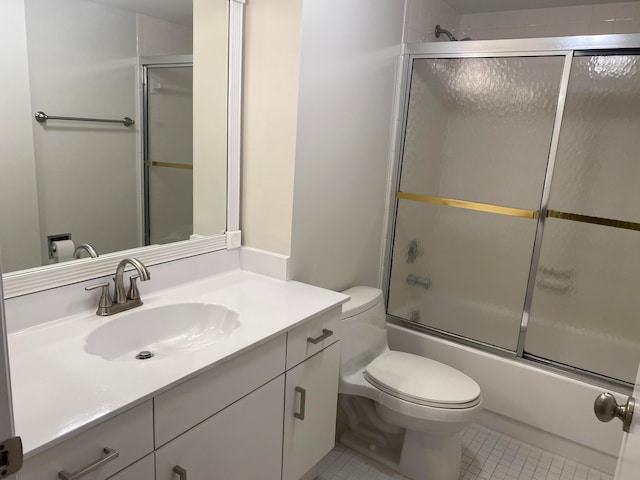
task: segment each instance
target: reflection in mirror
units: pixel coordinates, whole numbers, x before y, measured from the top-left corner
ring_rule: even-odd
[[[73,258],[73,245],[62,242],[54,255],[49,242],[70,236],[75,245],[89,244],[101,255],[117,251],[223,233],[226,226],[226,94],[227,62],[226,31],[198,32],[197,28],[210,28],[206,14],[223,15],[226,30],[227,1],[217,0],[216,12],[202,0],[194,0],[203,15],[194,31],[192,0],[3,0],[0,9],[4,38],[2,74],[4,107],[0,114],[0,238],[4,273],[46,265]],[[133,118],[134,124],[55,120],[38,123],[33,116],[38,110],[52,116],[110,119]],[[158,67],[149,81],[142,60],[167,67],[167,57],[174,60],[182,59],[173,71]],[[209,135],[205,146],[194,145],[193,139],[204,138],[203,131]],[[193,54],[193,68],[184,69],[183,60]],[[153,83],[146,98],[161,104],[145,102],[145,81]]]

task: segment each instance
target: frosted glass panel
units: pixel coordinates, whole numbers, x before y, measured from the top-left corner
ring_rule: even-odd
[[[461,58],[455,59],[420,59],[414,61],[401,178],[401,191],[535,210],[539,208],[556,109],[564,57],[544,57]]]
[[[633,383],[640,353],[640,231],[549,218],[545,228],[539,267],[537,273],[529,326],[525,343],[525,352],[547,359]],[[612,219],[624,222],[640,222],[639,153],[640,147],[640,86],[639,57],[632,55],[579,56],[573,59],[551,190],[549,209],[554,211],[596,217],[605,224]],[[634,227],[633,223],[625,223],[625,227]]]
[[[547,219],[525,346],[527,353],[633,383],[640,358],[640,251],[640,232],[556,219]]]
[[[553,178],[550,205],[551,209],[593,216],[640,222],[640,163],[639,159],[640,144],[640,57],[633,55],[617,55],[613,56],[586,56],[573,59],[565,109],[558,149],[558,156]]]
[[[392,266],[388,312],[392,315],[511,350],[516,348],[526,289],[536,226],[536,220],[480,212],[409,201],[400,201],[397,217]]]
[[[148,137],[149,161],[166,165],[150,166],[148,170],[148,234],[150,244],[161,244],[188,239],[193,232],[193,170],[176,167],[183,166],[193,167],[193,114],[192,103],[193,91],[193,68],[189,67],[165,67],[149,68],[147,81]]]

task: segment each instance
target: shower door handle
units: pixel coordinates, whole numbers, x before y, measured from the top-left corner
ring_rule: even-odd
[[[634,411],[635,401],[633,397],[628,397],[628,402],[624,405],[618,405],[614,396],[610,393],[606,392],[599,395],[594,402],[594,412],[597,418],[603,422],[609,422],[615,417],[619,418],[623,423],[623,431],[629,433]]]

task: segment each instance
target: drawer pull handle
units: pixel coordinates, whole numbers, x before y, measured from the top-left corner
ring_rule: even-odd
[[[333,331],[327,329],[323,329],[321,335],[315,338],[309,337],[307,338],[307,342],[308,342],[315,345],[319,343],[333,335]]]
[[[58,474],[58,478],[62,480],[77,480],[81,478],[106,464],[107,463],[119,457],[119,452],[112,448],[108,447],[104,447],[102,452],[105,456],[93,463],[73,473],[70,473],[65,470],[60,471]]]
[[[306,390],[303,388],[298,386],[294,388],[296,393],[300,393],[300,411],[298,412],[294,412],[294,417],[300,419],[300,420],[304,420],[305,416],[306,398]]]
[[[178,465],[177,465],[173,467],[173,472],[177,474],[179,478],[179,480],[187,480],[187,471],[183,468]]]

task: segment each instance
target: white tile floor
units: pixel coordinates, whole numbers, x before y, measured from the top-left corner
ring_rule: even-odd
[[[599,471],[488,429],[478,425],[473,424],[462,433],[463,452],[461,480],[612,480],[611,476]],[[317,466],[318,480],[407,480],[405,477],[379,465],[342,445],[338,444]]]

